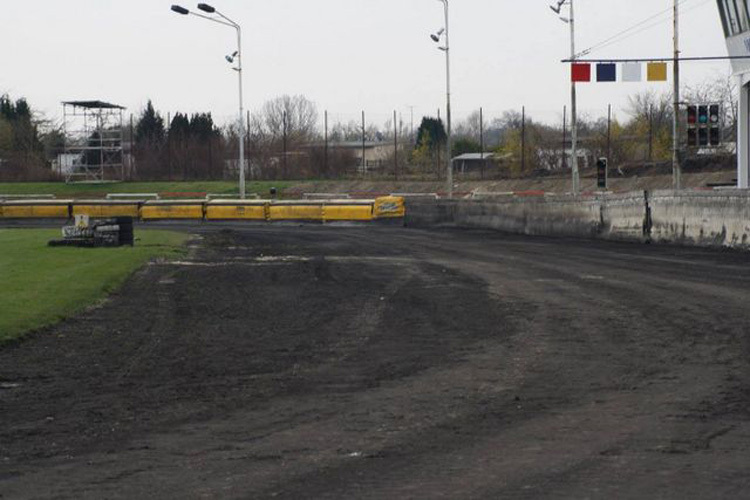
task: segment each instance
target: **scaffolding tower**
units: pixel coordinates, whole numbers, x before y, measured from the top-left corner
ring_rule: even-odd
[[[123,111],[127,108],[117,105],[95,100],[93,101],[73,101],[63,102],[65,153],[59,162],[60,174],[64,176],[67,182],[98,182],[124,180],[123,129]]]

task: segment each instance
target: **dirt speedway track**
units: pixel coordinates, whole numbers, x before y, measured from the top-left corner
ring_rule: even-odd
[[[674,498],[747,498],[750,485],[750,264],[749,254],[558,239],[527,238],[477,231],[419,231],[393,227],[253,227],[234,225],[221,228],[190,227],[201,238],[183,262],[151,265],[137,274],[108,303],[0,351],[0,498]]]

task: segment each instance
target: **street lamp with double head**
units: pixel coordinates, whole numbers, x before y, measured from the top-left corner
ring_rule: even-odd
[[[571,83],[571,126],[572,132],[571,136],[572,142],[571,149],[572,189],[574,194],[579,194],[580,190],[580,178],[578,164],[577,142],[578,138],[577,111],[577,105],[576,84],[573,80]],[[560,16],[562,7],[567,4],[570,10],[570,16],[567,18],[561,17],[559,18],[570,26],[571,61],[575,61],[577,55],[575,49],[575,29],[574,6],[574,0],[556,0],[556,4],[549,7]]]
[[[242,42],[241,29],[240,25],[226,16],[210,5],[205,3],[199,3],[197,8],[207,14],[212,14],[218,17],[192,12],[182,6],[176,5],[171,5],[171,10],[182,15],[193,15],[235,29],[237,36],[237,50],[230,56],[226,56],[227,61],[231,64],[237,63],[233,69],[238,73],[239,85],[239,135],[238,139],[239,145],[239,194],[242,199],[246,198],[245,179],[245,153],[244,149],[245,133],[245,128],[243,98],[242,61]]]
[[[450,68],[450,50],[449,27],[449,7],[448,0],[437,0],[444,4],[445,26],[436,33],[430,35],[431,39],[436,43],[440,43],[444,37],[446,43],[438,48],[445,53],[446,59],[446,121],[447,127],[446,132],[447,136],[446,145],[447,155],[446,153],[447,168],[446,172],[447,176],[447,188],[448,196],[452,199],[453,193],[452,145],[451,124],[451,91]]]

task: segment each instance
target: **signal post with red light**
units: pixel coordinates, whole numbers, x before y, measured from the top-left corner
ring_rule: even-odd
[[[687,106],[687,147],[696,148],[717,147],[721,145],[721,105],[717,104],[708,104],[704,105],[691,105]]]

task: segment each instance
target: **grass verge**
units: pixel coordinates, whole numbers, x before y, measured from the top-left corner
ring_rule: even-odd
[[[49,325],[75,314],[88,306],[105,297],[117,288],[138,268],[151,259],[158,257],[174,257],[184,254],[187,234],[169,231],[149,230],[136,230],[136,246],[116,248],[49,248],[46,241],[60,236],[59,230],[37,229],[0,229],[0,344],[21,337],[26,332]]]
[[[111,193],[198,193],[225,194],[229,195],[238,193],[238,187],[236,182],[222,181],[190,181],[188,182],[117,182],[101,184],[68,184],[61,182],[6,182],[0,183],[0,194],[22,195],[33,194],[51,194],[61,198],[102,198]],[[263,197],[268,196],[271,186],[282,190],[294,183],[287,181],[265,181],[261,182],[247,182],[246,193],[256,193]]]

